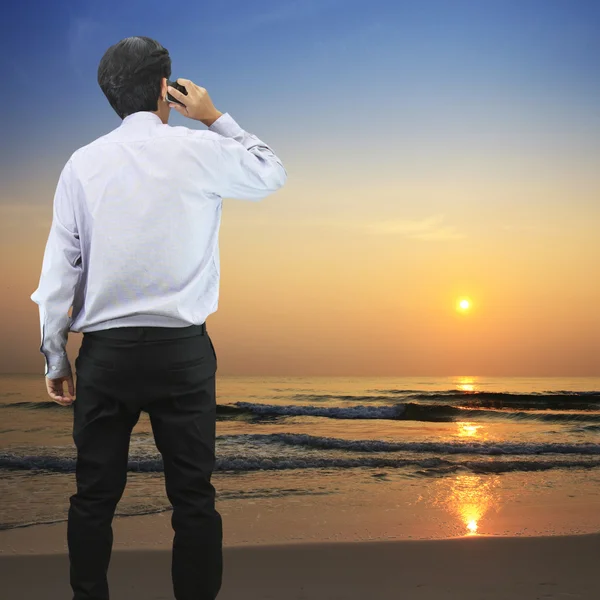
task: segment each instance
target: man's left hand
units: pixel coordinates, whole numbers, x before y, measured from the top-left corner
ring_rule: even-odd
[[[75,400],[75,388],[72,373],[71,374],[55,379],[53,379],[46,377],[46,385],[49,396],[55,402],[63,406],[70,406]],[[63,390],[63,383],[66,382],[67,384],[69,395],[66,395]]]

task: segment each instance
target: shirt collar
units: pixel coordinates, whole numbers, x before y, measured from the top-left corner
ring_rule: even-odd
[[[144,122],[154,122],[157,124],[163,124],[163,123],[159,116],[154,113],[147,111],[139,111],[126,116],[123,120],[121,126],[133,123]]]

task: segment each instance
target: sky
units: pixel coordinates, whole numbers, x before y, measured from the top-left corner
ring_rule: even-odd
[[[97,65],[107,48],[127,36],[144,35],[157,39],[172,55],[172,78],[185,77],[206,88],[216,107],[273,147],[289,173],[285,187],[257,203],[224,198],[220,236],[221,274],[219,310],[208,317],[207,327],[218,354],[218,375],[347,376],[455,375],[460,376],[600,376],[600,167],[600,3],[592,0],[370,0],[275,0],[177,4],[140,0],[58,2],[25,1],[11,6],[12,18],[0,21],[1,67],[8,87],[0,136],[0,270],[4,292],[0,297],[0,373],[43,373],[38,306],[29,298],[38,285],[58,175],[73,152],[121,124],[97,84]],[[169,124],[201,129],[205,127],[172,111]],[[73,365],[83,335],[71,332],[67,349]],[[467,310],[456,309],[461,298],[471,301]]]

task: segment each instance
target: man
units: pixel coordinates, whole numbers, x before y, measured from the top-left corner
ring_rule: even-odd
[[[123,121],[119,127],[73,153],[60,176],[54,200],[53,219],[45,251],[39,286],[30,298],[39,305],[47,390],[54,402],[74,408],[73,437],[77,451],[76,474],[77,491],[70,499],[67,531],[73,600],[108,600],[107,574],[113,542],[111,522],[126,484],[130,435],[142,409],[149,414],[156,444],[163,458],[167,494],[173,506],[172,523],[174,534],[171,572],[176,600],[214,600],[222,585],[222,520],[215,507],[215,490],[210,481],[215,461],[216,390],[217,357],[205,324],[206,318],[217,310],[220,272],[218,237],[223,196],[257,201],[283,187],[288,174],[270,147],[215,108],[206,90],[187,79],[177,79],[188,95],[168,87],[172,64],[167,50],[149,37],[129,37],[110,47],[99,63],[98,82],[110,104]],[[76,391],[65,347],[69,330],[84,333],[76,362]],[[209,127],[205,130],[168,126],[170,108]],[[182,104],[167,101],[167,92]]]

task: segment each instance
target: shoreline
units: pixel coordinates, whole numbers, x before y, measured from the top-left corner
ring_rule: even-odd
[[[260,497],[226,497],[217,500],[216,506],[223,518],[223,547],[258,546],[292,543],[307,543],[440,540],[470,538],[506,538],[574,536],[600,533],[600,521],[597,505],[599,479],[588,476],[584,483],[580,473],[557,487],[547,477],[525,487],[521,476],[497,478],[462,476],[427,483],[387,480],[384,485],[374,484],[366,473],[349,483],[337,474],[330,475],[326,488],[314,482],[307,484],[296,474],[278,477],[278,487],[271,496],[263,491],[274,488],[273,475],[251,481],[254,488],[264,492]],[[170,505],[144,514],[116,515],[113,524],[115,550],[170,550],[173,535]],[[0,555],[66,553],[66,519],[46,524],[39,523],[0,530]],[[146,490],[130,487],[125,493],[139,499]],[[237,479],[229,482],[223,496],[242,485]],[[281,490],[297,491],[305,486],[305,492],[281,496]],[[66,518],[66,505],[61,516]],[[318,494],[331,489],[333,493]]]
[[[510,537],[484,536],[458,539],[352,542],[290,543],[270,545],[224,547],[223,586],[217,600],[263,600],[284,598],[288,600],[357,600],[361,599],[388,600],[403,598],[414,600],[531,600],[535,598],[593,600],[600,597],[600,579],[597,575],[597,558],[600,553],[600,533],[574,536]],[[35,597],[57,600],[69,597],[68,560],[66,553],[0,556],[0,576],[3,596],[15,600],[28,600]],[[172,598],[170,574],[170,551],[163,549],[147,550],[117,550],[113,554],[109,576],[113,600],[155,600]]]

